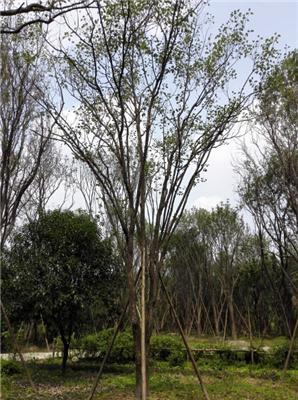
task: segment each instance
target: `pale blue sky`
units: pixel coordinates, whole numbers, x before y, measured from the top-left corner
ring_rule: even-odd
[[[267,37],[275,33],[281,34],[278,47],[282,49],[287,45],[291,49],[298,48],[298,2],[294,1],[239,1],[210,0],[209,12],[215,16],[215,27],[226,21],[231,11],[238,9],[245,12],[249,8],[255,13],[251,18],[250,29],[253,29],[255,34]],[[239,152],[239,143],[233,141],[228,145],[214,150],[210,158],[208,171],[206,174],[207,182],[199,185],[192,193],[190,197],[188,207],[195,206],[209,208],[214,207],[218,202],[230,199],[232,204],[237,204],[237,197],[234,190],[237,184],[237,175],[233,172],[232,161],[240,157]]]
[[[237,1],[211,0],[209,10],[215,17],[215,19],[218,24],[222,23],[226,21],[231,11],[235,9],[239,9],[244,12],[250,8],[254,14],[251,18],[251,29],[262,36],[269,36],[276,32],[281,35],[280,46],[288,45],[292,48],[297,47],[298,35],[298,1],[268,1],[246,1],[248,0]]]

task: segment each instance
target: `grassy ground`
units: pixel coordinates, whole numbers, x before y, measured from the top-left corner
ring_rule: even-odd
[[[246,337],[239,338],[238,340],[231,340],[227,339],[227,340],[223,342],[222,338],[212,337],[208,336],[194,337],[193,336],[189,338],[189,344],[193,349],[208,348],[227,346],[229,346],[232,348],[240,348],[244,346],[250,347],[250,340]],[[269,338],[253,338],[252,343],[253,348],[265,347],[272,348],[276,346],[280,346],[289,344],[289,340],[285,337],[281,337]]]
[[[220,364],[200,365],[205,384],[212,400],[297,400],[298,392],[298,370],[290,370],[282,381],[280,370],[270,368],[252,367],[240,364],[236,366],[224,366]],[[61,376],[59,361],[52,360],[29,364],[30,368],[39,391],[38,395],[32,392],[23,373],[15,374],[10,376],[2,375],[2,400],[43,400],[87,400],[97,369],[94,363],[83,361],[71,364],[65,376]],[[202,395],[192,371],[191,365],[186,363],[184,367],[171,367],[165,362],[155,362],[151,367],[150,390],[150,400],[187,400],[202,399]],[[124,400],[134,399],[134,365],[116,365],[108,366],[98,387],[95,400],[109,400],[107,399]]]

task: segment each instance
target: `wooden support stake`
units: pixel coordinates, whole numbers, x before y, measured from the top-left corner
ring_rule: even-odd
[[[88,398],[88,400],[92,400],[99,382],[103,372],[103,369],[109,356],[111,352],[116,339],[117,335],[124,320],[129,304],[129,299],[128,299],[123,310],[117,325],[113,336],[108,349],[101,363],[99,371],[97,375],[90,394]],[[136,285],[138,281],[140,275],[141,269],[140,269],[137,274],[135,284]]]
[[[108,349],[103,359],[98,373],[94,383],[90,394],[88,398],[88,400],[92,400],[96,390],[98,384],[102,375],[104,366],[105,366],[107,360],[110,355],[111,352],[118,333],[120,329],[121,324],[122,324],[129,304],[129,300],[127,300],[125,307],[118,322],[117,326],[111,341]]]
[[[34,384],[29,370],[25,362],[25,360],[21,351],[19,347],[15,336],[9,319],[5,309],[4,305],[1,300],[1,309],[8,328],[10,334],[12,339],[14,348],[17,353],[19,356],[23,367],[27,376],[29,384],[34,392],[37,393],[37,390]]]
[[[294,344],[297,333],[298,327],[298,319],[297,317],[295,325],[291,339],[289,348],[286,359],[283,370],[283,377],[284,377],[289,365],[290,358],[294,347]]]
[[[48,353],[49,351],[50,353],[50,348],[49,343],[47,337],[46,327],[44,323],[44,321],[41,313],[40,315],[42,324],[43,334],[44,332],[44,337]]]
[[[205,400],[210,400],[208,393],[202,380],[202,378],[197,366],[191,350],[188,343],[183,331],[183,329],[180,322],[177,314],[174,307],[167,290],[162,277],[160,271],[158,271],[160,281],[168,302],[173,313],[173,315],[181,335],[186,349],[190,360],[192,364],[202,390],[204,394]]]

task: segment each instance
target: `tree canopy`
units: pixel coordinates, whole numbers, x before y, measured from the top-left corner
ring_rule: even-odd
[[[11,248],[6,252],[3,273],[3,298],[9,306],[13,317],[39,318],[40,313],[48,324],[56,327],[64,344],[64,351],[63,368],[65,368],[68,349],[73,332],[78,328],[89,306],[95,298],[99,298],[111,301],[119,283],[115,278],[119,273],[119,267],[109,242],[101,239],[97,225],[89,216],[81,212],[75,213],[68,211],[52,211],[41,215],[38,220],[25,225],[13,238]]]

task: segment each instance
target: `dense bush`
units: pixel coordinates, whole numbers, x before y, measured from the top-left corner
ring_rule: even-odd
[[[166,361],[173,366],[182,366],[186,359],[186,352],[180,336],[165,334],[152,336],[150,346],[150,356],[152,360],[161,361]],[[79,339],[73,338],[72,341],[71,351],[75,356],[102,359],[106,352],[111,341],[114,332],[113,328],[103,330],[95,334],[91,334],[84,336]],[[206,364],[226,365],[238,363],[244,363],[248,364],[252,361],[250,351],[234,350],[226,345],[217,345],[207,351],[194,351],[194,358],[201,363]],[[134,347],[132,334],[130,330],[126,330],[118,333],[117,337],[109,358],[109,362],[124,363],[134,361],[135,357],[134,352]],[[256,350],[254,354],[254,363],[262,365],[269,365],[280,368],[283,366],[287,355],[288,347],[287,342],[274,347],[267,353]],[[296,351],[292,356],[290,362],[290,367],[295,367],[298,363],[298,355]],[[61,339],[58,339],[56,349],[62,351]]]
[[[13,352],[13,346],[11,338],[9,333],[7,330],[3,330],[1,333],[1,338],[0,342],[1,348],[1,353],[9,352]]]
[[[118,363],[132,361],[135,359],[134,348],[132,333],[128,331],[125,331],[118,334],[114,345],[111,353],[110,360],[114,362],[120,362]],[[109,337],[109,341],[110,343],[110,339]]]
[[[275,367],[280,368],[284,366],[288,352],[289,348],[289,344],[283,344],[273,347],[273,351],[267,359],[267,364],[269,364]],[[298,363],[298,355],[297,351],[293,351],[290,358],[289,363],[289,367],[297,367]]]
[[[81,354],[91,358],[99,357],[100,353],[98,341],[98,335],[94,334],[90,334],[81,338],[79,349]]]
[[[172,366],[183,365],[186,358],[184,347],[179,337],[170,335],[160,335],[151,337],[150,355],[153,360],[164,361],[168,361]],[[83,337],[76,344],[80,355],[85,357],[96,358],[94,357],[102,358],[107,350],[114,332],[114,329],[105,329],[96,334],[90,334]],[[117,337],[110,355],[109,360],[111,362],[124,363],[132,361],[135,359],[132,333],[128,330],[118,333]]]
[[[102,358],[106,352],[110,343],[112,336],[114,332],[114,329],[107,329],[103,330],[96,334],[91,334],[83,337],[80,342],[80,349],[83,356],[92,358],[97,357]],[[134,360],[134,352],[133,339],[132,335],[130,331],[124,331],[118,333],[117,337],[110,355],[109,361],[114,362],[122,363],[129,362]]]
[[[152,359],[160,361],[168,361],[172,366],[179,365],[183,365],[186,358],[185,353],[184,347],[179,337],[170,335],[159,335],[157,336],[152,336],[151,340],[150,353]]]
[[[21,367],[20,363],[14,360],[1,360],[1,374],[10,375],[12,375],[21,373]]]

